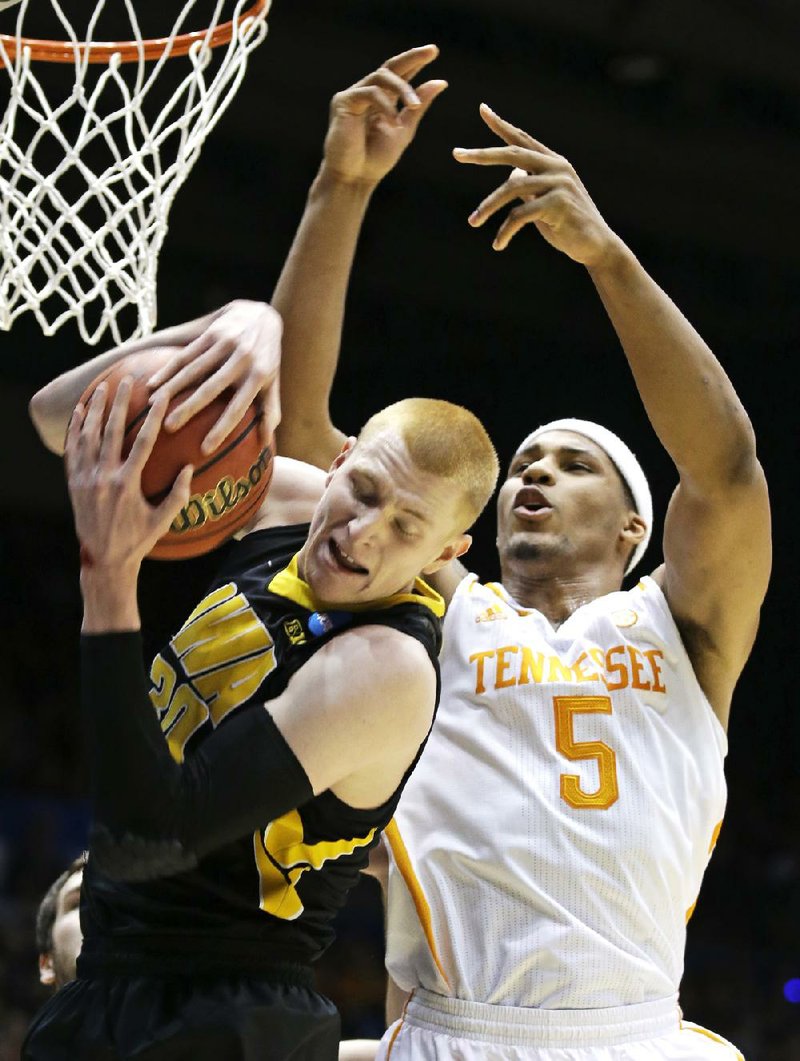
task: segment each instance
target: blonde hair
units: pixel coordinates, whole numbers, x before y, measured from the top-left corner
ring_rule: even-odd
[[[395,430],[404,442],[415,465],[421,470],[453,481],[462,489],[467,522],[462,531],[475,521],[493,494],[499,471],[499,463],[495,449],[484,427],[475,415],[463,407],[443,400],[423,398],[408,398],[390,405],[370,418],[359,433],[358,442],[365,441],[386,430]]]

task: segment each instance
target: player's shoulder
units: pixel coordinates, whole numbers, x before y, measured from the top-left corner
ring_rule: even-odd
[[[371,616],[368,622],[343,632],[338,640],[339,648],[356,657],[372,670],[385,674],[387,680],[394,682],[413,680],[416,672],[430,670],[431,663],[428,652],[421,640],[403,626],[381,621],[380,616]]]
[[[336,640],[336,649],[351,676],[351,681],[371,685],[378,681],[381,689],[380,699],[389,711],[395,710],[399,703],[413,704],[417,698],[423,697],[434,688],[436,680],[436,665],[424,643],[406,630],[381,623],[369,623],[345,631]]]
[[[326,474],[322,469],[292,458],[277,456],[274,461],[274,469],[269,491],[255,516],[244,528],[243,534],[274,527],[306,523],[310,521],[325,488]]]
[[[630,602],[632,606],[645,608],[655,616],[669,617],[673,621],[671,611],[664,591],[663,564],[650,574],[641,576],[636,583],[626,590],[621,590],[619,594],[609,596],[622,598]]]
[[[591,621],[593,615],[604,615],[611,616],[616,625],[634,625],[642,620],[646,620],[645,626],[672,629],[674,622],[661,583],[658,570],[650,575],[643,575],[629,587],[610,592],[597,598],[582,609],[586,614],[587,620]],[[623,622],[626,615],[630,617],[630,624]]]
[[[306,665],[317,672],[319,682],[329,691],[345,685],[348,693],[340,706],[342,716],[369,717],[371,725],[380,727],[385,722],[393,732],[398,724],[410,728],[404,739],[421,740],[430,725],[437,687],[435,664],[421,642],[393,627],[380,624],[368,624],[344,630],[330,640]]]
[[[496,595],[498,587],[504,593],[500,584],[486,582],[482,582],[477,574],[465,571],[453,588],[448,605],[448,610],[452,609],[458,603],[470,603],[479,600],[488,595]]]
[[[485,616],[487,621],[493,617],[512,613],[524,616],[531,614],[533,609],[525,608],[516,602],[510,593],[500,582],[490,581],[483,582],[477,574],[466,573],[455,589],[448,605],[447,614],[453,622],[456,618],[473,615]]]

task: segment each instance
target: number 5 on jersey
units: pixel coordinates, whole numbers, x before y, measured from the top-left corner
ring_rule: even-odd
[[[554,696],[556,746],[559,752],[571,761],[594,760],[598,765],[599,785],[596,791],[587,793],[581,787],[581,777],[575,774],[562,774],[560,780],[560,793],[563,800],[570,806],[577,809],[607,809],[615,803],[619,796],[615,752],[602,741],[575,741],[573,728],[575,715],[586,713],[612,714],[612,700],[606,696]]]

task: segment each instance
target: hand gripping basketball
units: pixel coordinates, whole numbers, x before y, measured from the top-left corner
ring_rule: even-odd
[[[231,395],[228,404],[202,442],[202,453],[207,456],[225,442],[245,415],[249,406],[255,401],[261,413],[260,434],[265,445],[270,441],[280,422],[280,408],[278,378],[280,365],[282,322],[279,314],[268,304],[239,298],[225,306],[196,339],[173,353],[148,381],[148,385],[156,394],[163,390],[171,399],[181,394],[181,401],[168,415],[165,426],[168,431],[178,430],[225,391]]]
[[[165,532],[188,499],[193,469],[190,465],[183,468],[165,498],[157,505],[149,504],[142,491],[142,472],[152,452],[167,409],[167,400],[159,398],[150,409],[127,456],[123,456],[123,443],[132,383],[128,376],[119,382],[108,417],[104,418],[109,387],[104,381],[96,387],[87,406],[78,403],[69,426],[65,450],[68,484],[77,534],[85,560],[92,566],[110,569],[135,569]]]
[[[206,392],[202,406],[183,426],[168,432],[162,421],[195,398],[205,386],[202,380],[171,395],[168,387],[153,395],[147,382],[175,358],[176,348],[160,347],[127,356],[105,375],[92,383],[80,400],[84,409],[102,385],[106,395],[103,408],[108,407],[125,377],[131,380],[118,457],[123,461],[132,453],[145,423],[155,432],[139,474],[139,489],[146,502],[159,509],[186,465],[194,466],[189,494],[147,553],[154,559],[178,559],[196,556],[214,549],[254,517],[267,491],[272,475],[274,448],[271,438],[264,443],[259,430],[262,420],[258,400],[252,401],[224,441],[208,454],[201,445],[213,426],[228,409],[235,389],[228,387],[212,398]],[[154,429],[150,410],[157,407],[166,410]]]

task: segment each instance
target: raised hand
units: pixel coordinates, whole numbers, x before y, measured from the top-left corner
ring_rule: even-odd
[[[188,466],[182,470],[166,498],[156,506],[148,502],[141,490],[142,471],[153,449],[168,403],[165,396],[156,398],[126,458],[121,455],[131,388],[130,378],[120,381],[105,427],[102,421],[108,395],[106,385],[101,383],[94,392],[87,406],[77,405],[69,426],[65,451],[69,495],[85,567],[109,573],[112,577],[135,576],[142,560],[166,531],[189,497],[192,468]]]
[[[510,177],[483,200],[469,218],[469,224],[480,227],[501,208],[519,199],[523,200],[506,215],[493,241],[494,250],[503,250],[525,225],[533,224],[546,241],[579,263],[592,267],[621,242],[605,222],[569,161],[523,131],[499,117],[483,103],[479,112],[487,126],[504,142],[504,146],[475,149],[456,148],[453,153],[457,162],[480,165],[513,167]]]
[[[236,426],[252,402],[257,401],[260,409],[262,442],[267,444],[280,422],[280,403],[278,381],[282,324],[280,315],[267,303],[245,300],[236,300],[225,307],[195,340],[191,342],[148,382],[153,391],[150,404],[163,397],[171,398],[190,385],[203,381],[190,396],[171,412],[165,423],[167,431],[176,431],[228,387],[235,390],[225,410],[202,443],[203,453],[209,453],[218,447]]]
[[[331,101],[329,127],[324,148],[323,170],[343,181],[376,184],[393,168],[413,138],[421,120],[435,99],[448,85],[443,80],[429,80],[417,87],[412,87],[411,80],[438,56],[438,48],[433,44],[411,49],[389,59],[380,67],[349,88],[336,94]]]

